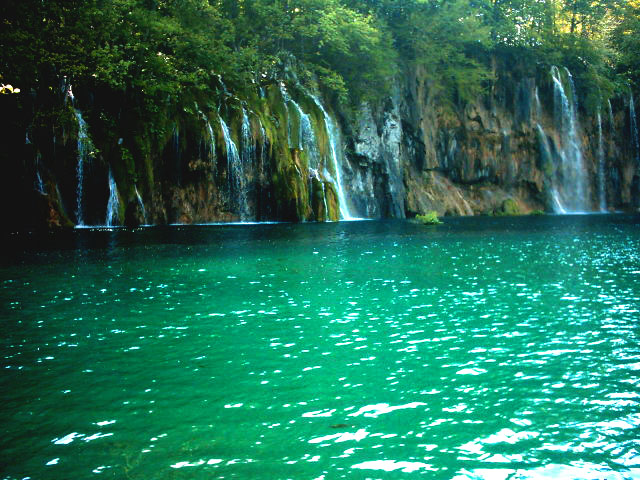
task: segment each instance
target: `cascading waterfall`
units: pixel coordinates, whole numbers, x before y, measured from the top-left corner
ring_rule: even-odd
[[[636,165],[640,167],[640,143],[638,131],[637,120],[635,109],[634,98],[631,92],[629,103],[630,119],[630,132],[632,140],[632,144],[635,154]]]
[[[330,219],[329,215],[329,211],[326,198],[326,188],[324,182],[321,183],[322,186],[323,198],[324,211],[325,215],[324,220],[327,221]]]
[[[256,144],[253,136],[252,127],[247,111],[243,107],[242,111],[243,115],[243,119],[241,127],[241,160],[242,178],[241,187],[242,191],[241,196],[242,201],[239,210],[241,220],[248,220],[250,215],[248,202],[249,190],[249,183],[248,179],[252,177],[252,169],[255,164],[256,158]]]
[[[92,150],[92,145],[88,133],[87,125],[82,116],[80,110],[74,108],[74,111],[78,127],[77,150],[77,159],[76,174],[77,178],[76,199],[76,222],[77,226],[84,226],[83,197],[84,171],[85,162],[89,161],[89,155]]]
[[[175,164],[174,164],[176,179],[177,183],[180,184],[182,180],[182,170],[180,142],[180,132],[178,124],[175,124],[172,134],[172,139],[174,155]]]
[[[307,152],[310,168],[318,168],[320,164],[320,157],[317,145],[317,140],[311,122],[309,115],[305,113],[295,101],[291,100],[291,102],[297,110],[300,118],[299,133],[299,137],[300,149]]]
[[[305,113],[297,102],[291,98],[286,97],[286,101],[294,107],[300,120],[299,122],[298,141],[298,148],[301,150],[310,149],[315,149],[316,145],[315,139],[315,135],[312,128],[309,116]]]
[[[36,155],[35,165],[36,167],[36,179],[34,183],[35,188],[41,195],[46,195],[46,192],[44,183],[40,172],[40,168],[41,154],[38,152]]]
[[[109,169],[108,178],[109,190],[110,192],[107,206],[106,221],[105,223],[107,227],[112,227],[117,225],[119,221],[119,198],[116,183],[112,173],[111,169]]]
[[[323,114],[324,118],[330,145],[332,163],[335,171],[336,178],[334,180],[326,169],[324,173],[326,178],[329,178],[334,185],[338,196],[340,213],[341,220],[351,220],[355,218],[351,216],[348,206],[341,179],[341,168],[338,156],[338,150],[339,140],[337,128],[330,116],[326,111],[319,100],[316,96],[311,96],[316,104]]]
[[[540,123],[536,123],[536,128],[538,135],[542,157],[542,161],[543,165],[551,165],[553,162],[553,158],[547,135]],[[554,212],[565,214],[566,212],[563,207],[560,200],[558,191],[552,183],[550,190],[552,203]]]
[[[246,111],[243,107],[243,120],[241,128],[242,144],[242,153],[241,157],[243,165],[251,165],[251,164],[255,158],[255,144],[253,140],[251,125]]]
[[[217,163],[216,150],[215,135],[211,124],[208,118],[203,112],[199,111],[201,117],[205,123],[207,131],[209,143],[208,147],[208,154],[212,169],[215,173]]]
[[[567,67],[564,67],[564,70],[567,76],[571,90],[572,97],[571,102],[573,108],[573,112],[577,114],[578,108],[578,99],[574,81],[571,73]]]
[[[298,150],[307,152],[307,158],[310,172],[308,180],[309,186],[309,192],[311,192],[313,183],[312,180],[314,177],[322,184],[323,192],[323,200],[325,204],[325,211],[328,212],[326,209],[326,193],[323,181],[319,171],[321,163],[321,158],[315,133],[309,115],[303,111],[299,104],[289,96],[285,86],[281,84],[280,89],[289,116],[288,127],[288,141],[290,146],[292,142],[290,106],[293,106],[299,119],[298,126]],[[335,184],[328,172],[324,169],[323,175]],[[311,195],[309,199],[311,205],[313,201]],[[315,103],[318,104],[318,100],[313,96]]]
[[[284,105],[286,109],[287,115],[287,141],[290,149],[292,142],[292,137],[291,126],[292,126],[290,110],[289,109],[289,105],[292,101],[292,100],[287,91],[285,86],[282,82],[280,85],[280,92],[282,96]],[[300,143],[297,148],[302,148]],[[299,135],[299,143],[301,137]]]
[[[610,99],[607,100],[608,105],[609,123],[609,127],[611,132],[613,132],[615,128],[614,123],[614,119],[612,107]]]
[[[631,93],[629,102],[630,116],[630,126],[633,144],[633,146],[635,153],[636,176],[640,176],[640,142],[638,134],[638,128],[633,93]],[[640,196],[640,184],[637,188],[639,190],[635,193]]]
[[[260,136],[261,140],[260,151],[260,177],[263,178],[266,176],[267,154],[267,135],[264,126],[260,122]]]
[[[37,170],[36,173],[36,181],[35,183],[36,189],[40,194],[45,195],[46,195],[45,187],[39,170]]]
[[[556,126],[561,135],[560,163],[557,167],[553,180],[553,186],[558,198],[557,213],[574,212],[583,212],[589,210],[589,198],[587,184],[587,172],[580,145],[579,128],[577,117],[577,105],[575,88],[571,74],[565,69],[570,88],[571,96],[570,100],[564,87],[560,70],[555,66],[550,70],[554,84],[554,113]]]
[[[143,219],[145,225],[148,224],[148,221],[146,212],[142,198],[137,188],[137,186],[134,186],[134,189],[137,200],[142,213]]]
[[[304,112],[298,103],[290,97],[284,85],[280,85],[280,89],[288,112],[291,104],[295,109],[299,118],[298,139],[298,149],[305,152],[306,150],[310,168],[318,169],[321,162],[317,140],[311,122],[310,116]],[[288,127],[288,139],[290,145],[291,143],[291,123],[289,120]],[[312,97],[317,105],[318,101],[316,97]]]
[[[605,184],[605,160],[603,140],[602,123],[600,109],[598,109],[597,117],[598,127],[598,146],[597,150],[598,172],[598,190],[599,208],[601,212],[607,212]]]
[[[244,168],[243,170],[242,160],[237,147],[235,143],[231,137],[229,129],[225,121],[220,116],[220,123],[226,148],[227,162],[228,183],[230,191],[230,199],[232,208],[236,210],[239,215],[241,220],[246,220],[247,200],[247,193],[245,187]]]
[[[294,99],[289,99],[289,103],[294,107],[297,113],[299,118],[298,127],[298,150],[304,150],[304,127],[305,119],[310,126],[309,118],[302,110],[298,103],[293,100]]]
[[[535,90],[534,96],[535,106],[536,118],[537,122],[540,122],[542,118],[542,107],[539,96],[538,88],[536,85]]]

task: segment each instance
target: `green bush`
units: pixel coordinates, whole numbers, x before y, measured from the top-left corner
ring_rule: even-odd
[[[439,219],[436,211],[430,211],[421,216],[420,214],[415,217],[418,222],[425,225],[435,225],[443,223]]]
[[[503,201],[499,209],[494,211],[494,215],[499,216],[517,216],[522,214],[518,203],[514,200],[510,198]]]

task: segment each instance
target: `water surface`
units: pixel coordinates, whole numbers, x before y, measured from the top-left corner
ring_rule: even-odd
[[[637,216],[597,216],[453,219],[440,226],[426,227],[404,222],[347,222],[331,224],[178,227],[11,235],[0,269],[1,346],[0,477],[6,479],[115,478],[138,479],[214,478],[267,479],[401,478],[468,479],[640,479],[640,326],[640,233]]]

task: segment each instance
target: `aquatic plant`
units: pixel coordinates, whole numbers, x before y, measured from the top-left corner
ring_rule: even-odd
[[[433,225],[442,224],[443,222],[439,219],[436,211],[429,211],[422,215],[418,214],[415,218],[415,220],[420,223],[426,225]]]

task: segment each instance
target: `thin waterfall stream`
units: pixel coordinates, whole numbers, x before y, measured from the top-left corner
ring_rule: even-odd
[[[140,194],[137,188],[137,186],[134,186],[135,194],[142,214],[144,223],[145,225],[148,224],[148,220],[144,203]]]
[[[85,165],[90,159],[89,155],[92,149],[91,141],[88,135],[88,130],[87,125],[79,109],[74,108],[74,112],[78,127],[77,148],[77,158],[76,175],[77,179],[76,196],[76,208],[75,213],[77,226],[84,226],[84,206],[83,202],[84,198],[84,173]]]
[[[575,213],[589,211],[589,199],[587,181],[587,171],[582,153],[577,116],[577,96],[572,76],[568,70],[564,69],[568,91],[565,85],[561,71],[555,66],[551,70],[551,74],[554,85],[554,115],[556,127],[560,134],[560,161],[556,168],[553,183],[553,189],[557,195],[558,200],[557,213]],[[568,97],[567,92],[572,96]]]
[[[602,123],[600,110],[599,108],[597,114],[598,136],[597,158],[598,178],[597,176],[598,192],[599,208],[601,212],[607,212],[605,180],[605,157],[603,140]]]
[[[119,219],[119,205],[120,205],[118,192],[116,183],[112,172],[110,168],[109,170],[108,177],[109,193],[110,191],[107,207],[106,219],[105,224],[108,227],[112,227],[118,225]]]
[[[635,155],[636,165],[640,167],[640,143],[638,131],[637,119],[635,109],[634,95],[631,93],[629,101],[630,123],[630,132],[632,140],[632,145],[634,149]]]
[[[246,211],[246,200],[245,181],[243,173],[242,162],[241,156],[235,143],[231,136],[228,126],[222,117],[220,117],[220,124],[226,149],[228,182],[230,201],[230,207],[237,212],[241,220],[245,220],[244,216]]]
[[[331,154],[331,158],[335,172],[335,179],[326,171],[326,176],[331,179],[334,184],[338,196],[340,213],[341,219],[346,220],[353,220],[354,218],[350,213],[346,197],[342,183],[341,167],[338,156],[338,146],[339,142],[337,129],[333,121],[316,96],[312,96],[314,101],[323,114],[329,139]]]
[[[214,131],[209,119],[202,111],[198,111],[201,117],[205,123],[206,128],[208,137],[208,155],[212,170],[214,174],[217,166],[216,147],[216,141]]]

